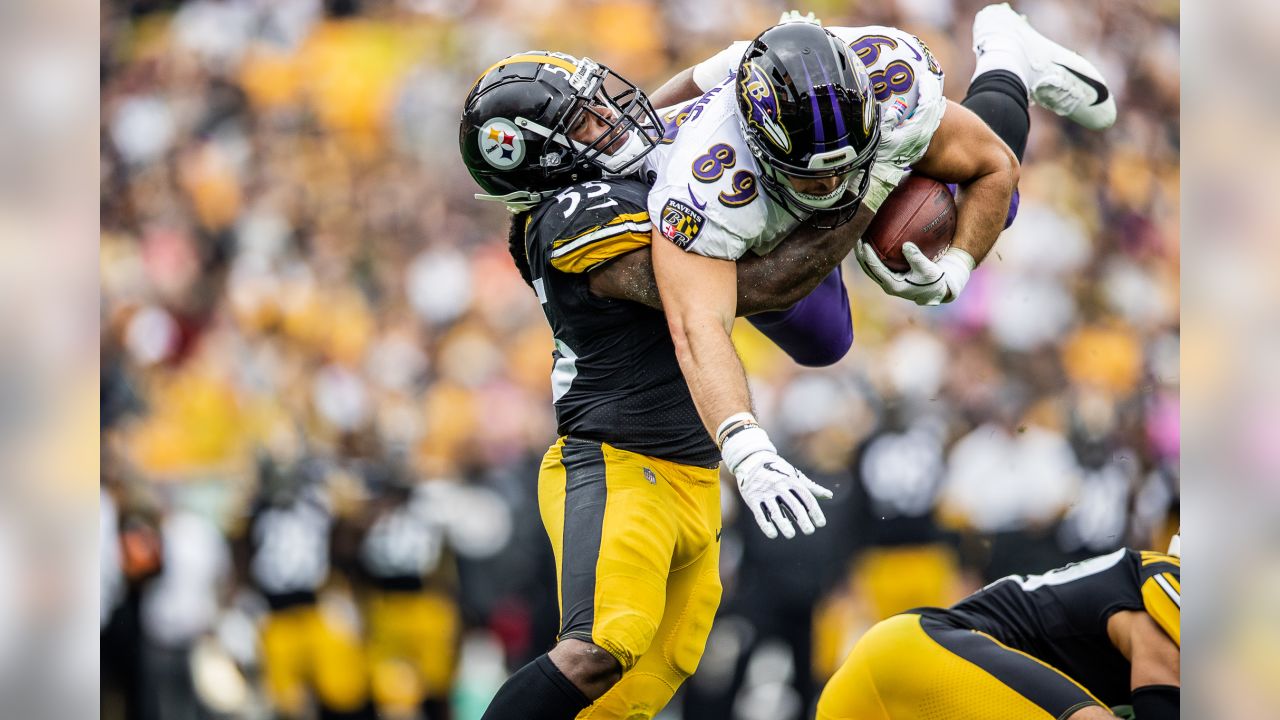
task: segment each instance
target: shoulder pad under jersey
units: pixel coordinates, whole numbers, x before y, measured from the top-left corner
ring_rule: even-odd
[[[545,255],[543,262],[562,272],[575,273],[586,272],[607,261],[650,244],[651,225],[646,207],[647,185],[630,177],[588,181],[565,188],[544,202],[534,211],[526,231],[529,235],[530,252]]]
[[[761,196],[756,162],[745,143],[734,105],[733,81],[725,81],[710,90],[696,103],[688,107],[688,114],[672,137],[655,151],[649,165],[653,178],[648,204],[649,211],[661,234],[686,250],[710,257],[735,260],[754,247],[763,231],[769,212]]]

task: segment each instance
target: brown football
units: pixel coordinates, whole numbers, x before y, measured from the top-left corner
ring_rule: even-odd
[[[881,205],[864,236],[888,268],[896,272],[907,272],[910,268],[902,253],[902,244],[912,241],[928,258],[938,260],[951,244],[955,233],[957,214],[955,200],[945,184],[931,178],[913,174],[895,188]]]

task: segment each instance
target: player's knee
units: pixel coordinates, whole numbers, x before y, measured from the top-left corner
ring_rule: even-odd
[[[1020,203],[1020,190],[1015,186],[1012,196],[1009,209],[1007,213],[1004,228],[1007,229],[1013,224],[1017,216]]]
[[[593,643],[575,639],[566,639],[559,642],[549,655],[561,673],[590,698],[596,698],[618,682],[622,675],[622,667],[618,660],[603,648]]]
[[[824,367],[833,365],[846,356],[853,344],[854,334],[851,322],[848,326],[826,333],[820,340],[805,348],[793,354],[793,358],[797,364],[807,367]]]

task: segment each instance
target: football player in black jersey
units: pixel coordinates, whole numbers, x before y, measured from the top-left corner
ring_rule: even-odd
[[[368,720],[374,717],[364,665],[363,652],[355,628],[322,610],[320,598],[333,570],[332,543],[336,518],[325,469],[318,459],[309,456],[283,465],[268,455],[261,455],[258,468],[260,487],[235,547],[243,580],[265,599],[268,610],[260,625],[263,683],[276,720],[293,720],[309,717],[308,708],[314,702],[319,720]]]
[[[335,542],[335,555],[340,548],[353,576],[359,580],[357,597],[362,611],[366,657],[371,694],[380,712],[389,717],[413,717],[415,708],[422,720],[447,720],[452,717],[448,701],[456,673],[461,634],[461,618],[458,603],[458,571],[456,558],[445,542],[445,527],[432,516],[426,496],[402,450],[391,450],[384,457],[363,467],[369,499],[360,513],[339,528]]]
[[[1171,554],[1124,549],[1038,575],[1005,577],[948,609],[926,608],[903,613],[875,625],[861,639],[823,691],[817,714],[819,720],[968,720],[974,718],[1016,718],[1020,720],[1098,720],[1115,717],[1109,708],[1129,705],[1136,720],[1175,720],[1179,713],[1180,661],[1180,558]]]
[[[506,58],[484,72],[465,101],[459,144],[469,171],[487,194],[517,212],[510,236],[513,258],[540,300],[556,341],[552,382],[560,437],[545,455],[539,478],[540,510],[557,565],[561,621],[558,646],[512,675],[483,716],[488,720],[567,720],[571,718],[648,718],[656,715],[698,665],[721,594],[718,570],[720,515],[718,468],[721,451],[700,420],[677,360],[648,259],[652,222],[646,210],[648,186],[627,174],[656,143],[657,114],[641,91],[596,62],[558,54],[530,52]],[[788,308],[813,290],[851,249],[869,219],[862,213],[838,232],[804,226],[771,254],[740,262],[738,314]],[[767,508],[751,508],[776,533],[794,536],[793,520],[812,533],[811,513],[822,514],[801,473],[794,484],[806,493],[768,498]]]

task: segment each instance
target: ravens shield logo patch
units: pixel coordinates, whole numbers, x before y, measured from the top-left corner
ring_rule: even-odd
[[[675,243],[679,247],[686,250],[690,247],[703,227],[707,223],[704,215],[690,205],[675,199],[669,199],[662,208],[660,229],[663,236]]]

